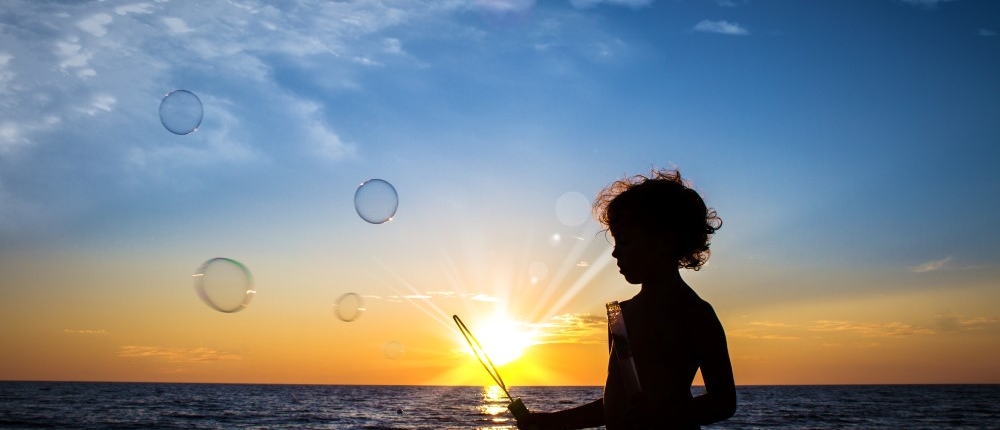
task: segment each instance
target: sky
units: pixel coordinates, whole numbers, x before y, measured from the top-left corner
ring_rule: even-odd
[[[605,302],[628,299],[639,290],[617,274],[609,239],[590,215],[590,201],[608,182],[656,168],[678,168],[723,219],[707,266],[683,278],[714,307],[726,330],[737,384],[1000,383],[1000,170],[1000,2],[967,0],[686,0],[198,1],[10,1],[0,9],[0,380],[140,381],[335,384],[471,385],[492,383],[451,319],[457,314],[498,361],[506,385],[603,385],[607,360]],[[195,132],[168,132],[159,110],[164,97],[177,89],[196,94],[203,112]],[[355,206],[359,185],[374,178],[390,183],[398,199]],[[230,297],[235,286],[240,310],[221,312],[201,297]],[[387,209],[392,219],[371,224],[358,213]],[[240,263],[213,273],[199,269],[215,258]],[[197,119],[197,105],[179,111]]]

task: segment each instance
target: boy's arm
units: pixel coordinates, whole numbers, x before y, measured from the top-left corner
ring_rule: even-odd
[[[604,425],[603,399],[598,400],[576,407],[556,412],[532,412],[526,420],[522,420],[517,423],[519,429],[530,430],[567,430],[597,427]]]
[[[702,425],[724,420],[735,414],[737,402],[734,378],[724,330],[714,311],[710,311],[703,326],[703,332],[698,335],[698,354],[701,359],[700,367],[706,391],[703,395],[694,398],[690,407],[685,414],[690,421]]]

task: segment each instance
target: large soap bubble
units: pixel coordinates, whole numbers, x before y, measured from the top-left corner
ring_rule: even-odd
[[[193,93],[187,90],[179,89],[170,92],[163,97],[159,109],[159,113],[161,122],[166,129],[174,134],[185,135],[194,132],[201,124],[203,117],[203,106],[199,98]]]
[[[558,220],[563,224],[567,226],[579,226],[586,222],[590,216],[591,206],[587,198],[581,193],[573,191],[565,193],[557,199],[555,210]]]
[[[390,359],[396,359],[402,356],[405,351],[405,349],[401,341],[394,340],[387,342],[383,345],[383,351],[386,357]]]
[[[372,179],[362,183],[356,191],[354,199],[356,210],[360,217],[366,221],[373,224],[381,224],[390,221],[395,214],[398,207],[398,195],[394,187],[387,181],[380,179]]]
[[[219,312],[232,313],[237,312],[247,307],[256,292],[253,288],[252,276],[249,270],[240,262],[227,258],[213,258],[202,264],[194,274],[196,291],[203,302]]]
[[[361,296],[355,293],[345,293],[339,297],[333,305],[335,315],[341,320],[345,322],[352,322],[361,316],[365,310]]]

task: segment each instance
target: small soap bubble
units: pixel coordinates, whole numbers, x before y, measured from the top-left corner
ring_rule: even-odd
[[[530,278],[531,283],[535,284],[544,279],[545,279],[548,273],[548,268],[546,264],[540,261],[536,261],[529,264],[528,270],[528,274]]]
[[[549,238],[549,245],[553,247],[555,247],[559,246],[562,240],[561,234],[557,233],[553,233]]]
[[[583,224],[589,218],[591,209],[589,200],[583,194],[574,191],[565,193],[557,199],[555,210],[557,217],[562,224],[569,226],[578,226]]]
[[[356,210],[360,217],[366,221],[373,224],[381,224],[390,221],[394,216],[398,207],[398,195],[394,187],[387,181],[380,179],[372,179],[362,183],[356,191],[354,199]]]
[[[404,348],[403,344],[399,341],[392,341],[386,342],[383,346],[383,351],[386,357],[390,359],[396,359],[402,356],[404,352]]]
[[[345,293],[339,297],[333,305],[335,315],[341,320],[345,322],[352,322],[361,316],[365,310],[362,298],[361,296],[355,293]]]
[[[203,302],[212,308],[221,312],[230,313],[237,312],[247,307],[256,293],[252,286],[253,280],[250,271],[242,264],[235,260],[227,258],[214,258],[205,262],[199,267],[194,275],[196,292]]]
[[[161,122],[166,129],[174,134],[185,135],[194,132],[201,124],[203,117],[203,106],[199,98],[193,93],[187,90],[180,89],[172,91],[163,97],[159,109],[159,113]]]

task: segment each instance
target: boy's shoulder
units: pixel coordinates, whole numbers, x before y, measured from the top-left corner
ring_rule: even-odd
[[[680,319],[690,321],[716,317],[714,309],[710,303],[703,299],[689,287],[668,295],[664,300],[660,300],[654,303],[643,303],[639,296],[624,300],[620,304],[625,314],[642,314],[655,319],[662,319],[673,320]]]

